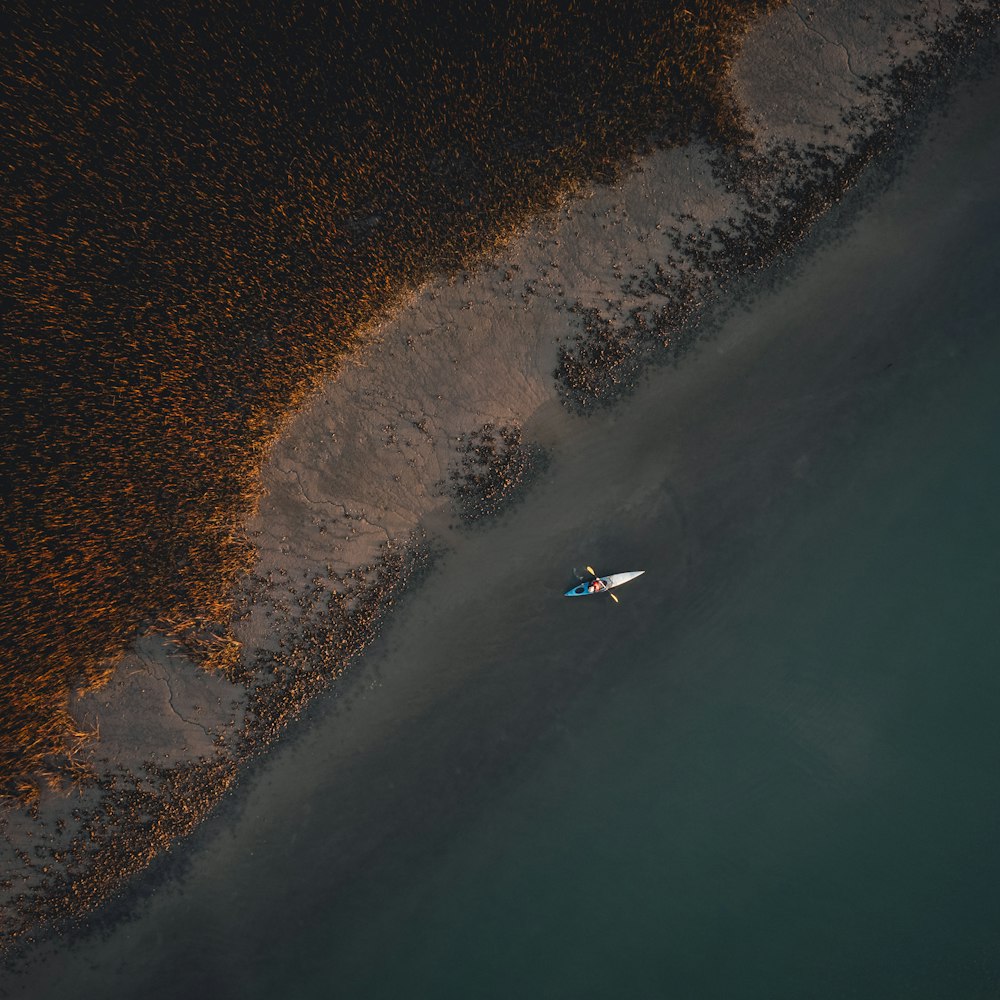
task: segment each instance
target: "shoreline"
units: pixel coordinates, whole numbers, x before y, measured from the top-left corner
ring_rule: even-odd
[[[826,724],[782,657],[744,672],[739,655],[727,666],[683,655],[691,641],[747,598],[746,580],[773,580],[772,548],[797,549],[803,517],[813,525],[861,501],[851,484],[890,461],[886,446],[928,452],[907,435],[907,413],[965,408],[956,387],[977,380],[971,359],[997,356],[989,314],[995,268],[981,252],[995,240],[974,210],[999,134],[980,142],[968,110],[989,108],[999,80],[994,73],[987,87],[968,87],[905,167],[893,192],[875,202],[834,240],[821,233],[793,278],[729,320],[684,367],[653,373],[631,404],[599,420],[575,421],[579,429],[524,504],[487,531],[471,533],[393,617],[393,623],[338,696],[318,704],[290,743],[261,764],[181,856],[183,878],[158,883],[126,922],[75,949],[54,944],[47,969],[29,970],[17,995],[52,996],[70,978],[96,990],[169,997],[214,977],[245,997],[271,996],[281,985],[320,983],[369,996],[353,982],[364,967],[385,970],[386,940],[406,931],[441,872],[498,824],[505,831],[495,849],[532,868],[536,808],[560,809],[559,784],[539,800],[534,776],[556,762],[564,780],[586,784],[595,753],[628,754],[635,733],[618,711],[617,732],[593,745],[590,724],[627,692],[631,702],[649,692],[674,749],[667,769],[686,773],[706,741],[740,757],[724,722],[733,698],[750,700],[755,717],[796,704],[806,725],[806,763],[830,753],[829,765],[858,764],[853,736],[874,722],[834,696]],[[659,568],[617,608],[565,603],[559,587],[576,554]],[[929,267],[944,285],[928,295],[937,308],[910,331],[911,292]],[[701,797],[697,781],[686,780],[666,801],[675,821],[694,834],[685,816]],[[571,501],[598,467],[630,476],[594,487],[591,510]],[[954,234],[975,237],[952,265],[942,259],[934,238]],[[899,513],[891,507],[865,511],[858,547]],[[891,253],[904,234],[916,257],[896,256],[883,277],[871,268],[872,253]],[[938,198],[972,165],[976,180],[954,204]],[[501,602],[472,586],[485,565],[506,597]],[[957,323],[950,305],[968,294],[981,307]],[[414,938],[434,951],[433,929],[414,925]],[[617,793],[601,784],[589,794],[594,807]],[[941,144],[938,135],[961,138],[961,153]],[[839,682],[805,671],[825,691]],[[657,777],[646,774],[646,791],[658,795]],[[669,442],[656,431],[676,424]]]
[[[267,494],[248,529],[258,546],[259,561],[235,629],[244,649],[255,653],[244,674],[249,695],[187,667],[157,673],[162,651],[139,650],[129,668],[157,677],[160,695],[131,709],[151,723],[164,718],[164,696],[187,736],[189,760],[179,768],[165,760],[174,751],[170,735],[148,724],[140,742],[126,723],[118,750],[109,738],[103,750],[125,766],[103,791],[118,796],[119,808],[153,807],[172,773],[188,775],[164,799],[181,808],[205,775],[211,776],[201,805],[169,817],[158,840],[147,825],[138,828],[127,850],[134,852],[144,836],[165,849],[175,828],[189,831],[234,780],[238,761],[253,757],[374,638],[406,575],[420,568],[405,541],[419,528],[448,544],[460,516],[448,507],[447,490],[456,436],[478,434],[485,425],[523,428],[525,441],[552,450],[573,431],[552,379],[565,343],[601,346],[616,359],[616,337],[644,350],[632,327],[636,308],[652,302],[664,313],[677,304],[655,289],[645,300],[621,285],[636,271],[641,254],[667,260],[692,231],[685,227],[659,238],[658,219],[681,209],[699,221],[731,217],[735,203],[715,176],[705,149],[654,152],[614,185],[571,200],[514,241],[501,264],[430,284],[362,350],[340,378],[297,414],[269,458],[262,477]],[[36,928],[74,906],[38,878],[41,865],[22,859]],[[34,827],[34,843],[71,840],[78,831],[68,825],[50,836],[66,806],[48,793],[37,809],[37,821],[47,826],[45,838]],[[83,723],[92,709],[103,726],[126,702],[110,700],[113,688],[90,694],[76,708]],[[159,770],[127,786],[146,759],[159,759]],[[309,672],[317,649],[329,657],[324,673]],[[395,562],[380,565],[385,542],[396,545]],[[340,612],[331,634],[328,623],[331,595]],[[120,883],[120,867],[103,885],[112,894]],[[660,191],[677,192],[675,204],[658,204]],[[246,722],[247,705],[262,725],[256,730]],[[694,262],[709,252],[694,238]],[[592,320],[579,342],[581,312]],[[31,823],[14,837],[31,843]],[[283,688],[265,689],[264,678],[281,680]],[[29,944],[34,934],[26,923],[18,932]],[[11,814],[7,814],[5,845],[11,847]],[[120,836],[120,827],[111,823],[104,836]],[[92,910],[86,904],[70,920]]]

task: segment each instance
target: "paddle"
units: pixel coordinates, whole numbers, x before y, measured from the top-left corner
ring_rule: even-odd
[[[605,591],[612,599],[618,605],[620,602],[617,596],[610,592],[610,590],[605,589]],[[585,567],[589,573],[596,578],[598,578],[596,571],[590,566]]]

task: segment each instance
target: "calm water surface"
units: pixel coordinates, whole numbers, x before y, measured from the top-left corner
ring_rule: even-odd
[[[995,996],[1000,982],[1000,789],[998,717],[1000,710],[1000,513],[1000,352],[994,351],[950,396],[901,415],[872,438],[849,482],[826,502],[796,513],[783,541],[756,569],[726,585],[681,643],[653,628],[620,648],[629,676],[614,693],[578,703],[564,720],[566,736],[522,785],[489,806],[471,829],[405,887],[334,943],[305,996],[323,996],[322,983],[350,982],[349,996],[397,995],[464,996],[898,997]]]
[[[685,598],[684,626],[659,604],[653,579],[622,593],[624,615],[593,623],[548,626],[597,678],[555,722],[532,761],[467,821],[402,871],[381,863],[322,918],[265,978],[271,991],[292,980],[302,996],[555,997],[986,997],[1000,993],[1000,729],[1000,308],[996,280],[1000,203],[977,128],[943,134],[956,148],[925,147],[919,178],[889,191],[883,211],[898,214],[885,230],[856,232],[853,252],[885,264],[834,277],[827,303],[839,323],[897,323],[925,351],[840,441],[835,433],[801,488],[760,516],[752,531],[760,540],[734,573]],[[623,512],[618,536],[642,566],[667,548],[668,518],[637,528]],[[926,196],[955,201],[948,228],[929,231],[915,214]],[[494,669],[504,670],[504,653],[486,650]],[[511,636],[509,653],[520,657],[526,648]],[[525,612],[535,642],[546,641]]]

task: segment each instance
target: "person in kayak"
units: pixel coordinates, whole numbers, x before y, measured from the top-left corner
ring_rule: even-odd
[[[596,578],[591,584],[589,590],[592,594],[600,591],[604,588],[604,584],[600,578]]]

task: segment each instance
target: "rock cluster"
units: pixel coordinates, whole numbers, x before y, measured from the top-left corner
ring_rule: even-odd
[[[467,523],[495,516],[514,502],[545,465],[548,457],[540,446],[524,441],[521,428],[516,425],[497,426],[487,423],[475,431],[462,436],[457,448],[457,457],[449,472],[449,489],[456,511],[462,520]]]

